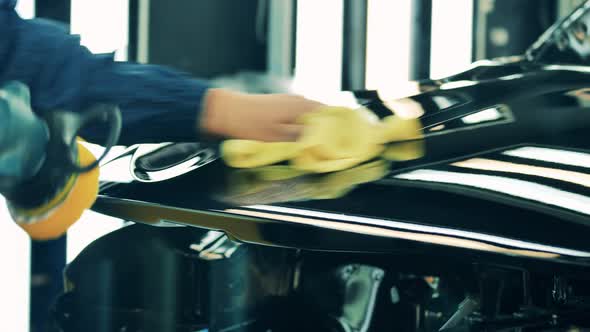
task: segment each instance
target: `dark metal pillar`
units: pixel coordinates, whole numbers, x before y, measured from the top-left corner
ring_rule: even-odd
[[[49,318],[50,310],[59,294],[63,291],[63,272],[65,267],[66,255],[66,235],[59,239],[45,242],[32,242],[31,251],[31,263],[30,328],[30,332],[42,332],[49,331]]]
[[[411,10],[411,35],[409,79],[414,80],[428,79],[430,75],[431,47],[432,6],[432,0],[413,0]]]
[[[70,24],[71,0],[36,0],[35,7],[35,15],[36,17],[48,19],[61,22],[61,23]]]
[[[149,45],[148,50],[150,63],[170,66],[202,78],[211,78],[223,75],[229,75],[244,71],[264,71],[267,67],[267,45],[258,39],[256,26],[258,9],[258,0],[223,0],[209,1],[175,0],[171,6],[172,1],[150,1],[149,14]]]
[[[361,90],[365,88],[366,60],[367,21],[367,0],[344,0],[343,42],[342,90]]]
[[[139,31],[138,33],[139,19],[139,0],[129,0],[129,11],[128,42],[128,61],[135,62],[138,60],[138,52],[137,47],[138,39]]]
[[[59,239],[45,242],[32,242],[31,247],[30,324],[30,332],[42,332],[49,331],[49,315],[50,309],[56,298],[63,290],[63,279],[62,275],[66,262],[66,235]],[[35,17],[46,19],[53,21],[66,31],[69,31],[71,4],[71,0],[36,0],[35,5]]]

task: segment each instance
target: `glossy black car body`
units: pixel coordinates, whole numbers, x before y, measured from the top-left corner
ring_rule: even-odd
[[[460,330],[589,326],[590,308],[590,133],[590,67],[583,66],[590,51],[590,36],[580,33],[590,20],[589,2],[550,29],[524,56],[475,63],[469,70],[442,80],[418,82],[416,95],[390,101],[382,91],[353,92],[357,102],[381,117],[393,114],[421,118],[426,136],[419,144],[426,153],[416,160],[391,163],[384,173],[364,181],[364,172],[328,178],[316,176],[273,181],[239,177],[242,171],[227,168],[217,157],[216,146],[204,143],[143,144],[130,147],[101,167],[104,180],[94,211],[143,224],[193,226],[198,229],[133,226],[98,241],[71,265],[66,275],[74,287],[60,301],[57,312],[63,326],[74,326],[84,310],[105,315],[116,327],[131,321],[144,327],[149,320],[163,330],[262,330],[373,331],[398,330],[426,331],[444,328]],[[106,301],[87,288],[105,277],[123,296]],[[152,286],[145,280],[139,281],[145,269],[162,288],[172,281],[175,286],[143,300],[139,294]],[[332,194],[318,195],[314,190],[320,186]],[[97,267],[97,261],[109,265],[109,272]],[[145,244],[148,254],[137,248]],[[400,150],[409,142],[397,143]],[[129,264],[140,261],[147,267]],[[137,282],[138,290],[128,291]]]

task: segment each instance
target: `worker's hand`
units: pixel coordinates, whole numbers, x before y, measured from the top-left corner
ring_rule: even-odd
[[[299,96],[283,94],[251,95],[239,93],[221,89],[211,89],[206,96],[200,126],[205,133],[226,138],[268,141],[295,141],[301,133],[302,126],[295,122],[301,115],[319,109],[323,104]]]

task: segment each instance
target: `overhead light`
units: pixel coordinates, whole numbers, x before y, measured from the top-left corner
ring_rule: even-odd
[[[466,87],[475,85],[478,83],[474,81],[465,80],[461,80],[459,81],[453,81],[441,84],[439,87],[442,90],[448,90]]]

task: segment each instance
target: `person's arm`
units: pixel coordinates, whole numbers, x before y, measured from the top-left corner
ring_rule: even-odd
[[[0,1],[0,82],[20,81],[28,85],[31,91],[32,108],[39,113],[60,109],[80,111],[94,103],[116,103],[122,110],[124,123],[121,144],[128,144],[150,141],[171,141],[194,140],[199,132],[235,138],[271,140],[286,140],[295,138],[299,128],[292,123],[298,114],[312,110],[320,104],[299,97],[279,95],[247,95],[221,90],[210,90],[206,83],[193,79],[182,73],[160,66],[114,62],[111,55],[94,55],[79,44],[79,38],[68,34],[55,25],[39,20],[22,20],[5,0]],[[101,130],[85,132],[87,139],[100,141]]]
[[[202,101],[208,87],[204,82],[192,79],[181,73],[159,66],[144,65],[112,61],[112,55],[94,55],[80,45],[78,37],[65,33],[59,26],[40,20],[23,20],[12,10],[0,10],[0,81],[21,81],[30,87],[32,108],[39,113],[60,109],[80,111],[94,103],[115,103],[122,109],[124,125],[123,143],[151,140],[170,140],[195,138]],[[98,131],[87,135],[100,136]]]

